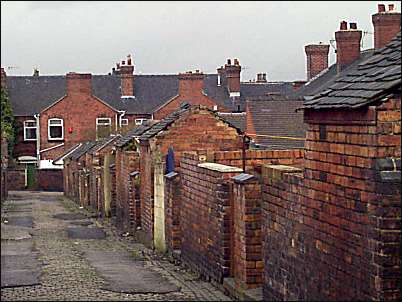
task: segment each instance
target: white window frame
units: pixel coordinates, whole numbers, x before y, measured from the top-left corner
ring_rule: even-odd
[[[107,117],[98,117],[100,118],[96,118],[96,139],[98,139],[98,125],[105,126],[109,126],[110,128],[112,127],[112,123],[111,118]],[[101,120],[106,120],[109,122],[105,123],[101,122]]]
[[[24,141],[36,141],[37,139],[37,124],[36,120],[27,120],[25,121],[24,122]],[[28,129],[35,129],[35,137],[34,139],[30,138],[27,138],[26,134],[26,130]],[[26,123],[30,123],[28,122],[35,123],[35,124],[34,128],[33,126],[27,126]]]
[[[142,118],[138,118],[140,119],[135,119],[135,125],[141,125],[148,119]]]
[[[64,140],[64,123],[63,119],[59,118],[52,118],[48,120],[48,140],[58,141],[59,140]],[[60,125],[51,125],[54,126],[61,126],[62,130],[61,132],[62,136],[61,137],[53,138],[50,135],[50,126],[51,128],[50,122],[52,121],[59,121],[61,122]]]
[[[111,118],[105,117],[99,117],[101,118],[96,118],[96,124],[97,126],[100,125],[106,126],[109,125],[111,126]],[[100,120],[107,120],[108,122],[106,123],[100,122]]]
[[[121,118],[121,126],[125,126],[129,124],[129,122],[127,118]]]

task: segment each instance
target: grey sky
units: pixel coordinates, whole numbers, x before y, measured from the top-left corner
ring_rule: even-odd
[[[30,75],[36,65],[42,74],[64,74],[70,71],[106,74],[115,64],[131,53],[135,64],[135,73],[152,74],[169,74],[198,69],[206,73],[215,73],[217,68],[225,63],[227,58],[238,58],[243,68],[242,81],[255,78],[256,73],[266,72],[269,80],[305,80],[305,60],[304,45],[321,41],[328,43],[338,28],[340,21],[357,22],[359,29],[373,33],[371,15],[376,12],[378,3],[394,3],[400,12],[400,1],[328,2],[323,1],[305,2],[114,2],[40,2],[21,2],[1,1],[1,64],[9,75]],[[373,46],[373,34],[366,34],[362,42],[365,49]],[[330,64],[335,61],[334,49],[330,48]]]

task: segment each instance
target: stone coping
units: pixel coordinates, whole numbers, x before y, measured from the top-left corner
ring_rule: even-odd
[[[230,166],[220,164],[216,163],[208,162],[204,162],[206,163],[202,163],[198,164],[198,168],[199,167],[215,171],[227,173],[232,172],[238,172],[240,173],[244,171],[241,168]]]

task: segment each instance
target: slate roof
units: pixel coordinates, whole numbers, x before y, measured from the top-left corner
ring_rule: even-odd
[[[65,76],[41,76],[37,77],[31,76],[6,76],[7,85],[7,89],[14,115],[19,116],[31,116],[40,112],[45,108],[61,98],[66,94]]]
[[[177,110],[173,112],[158,122],[154,124],[146,131],[139,137],[139,140],[148,140],[162,131],[166,129],[184,114],[194,108],[202,108],[198,105],[194,105],[192,106],[186,103]],[[243,133],[242,130],[220,116],[215,112],[206,108],[207,107],[201,107],[207,110],[216,115],[219,119],[228,124],[232,127],[237,129],[238,133]]]
[[[134,75],[134,98],[121,98],[121,85],[120,78],[116,75],[92,75],[92,91],[93,95],[104,101],[117,110],[124,110],[129,114],[151,114],[159,107],[167,102],[178,94],[179,80],[177,74],[171,75]],[[31,116],[38,113],[58,100],[66,95],[66,76],[6,76],[8,90],[13,111],[16,116]],[[218,74],[205,74],[204,83],[204,93],[225,108],[232,109],[232,103],[227,90],[224,86],[218,86]],[[291,90],[291,83],[266,83],[262,84],[252,83],[241,83],[241,98],[258,95],[263,95],[274,92],[287,93]]]
[[[69,155],[69,153],[72,153],[72,151],[79,147],[82,143],[78,143],[69,148],[61,155],[56,158],[51,162],[54,164],[56,164],[58,161],[63,159]]]
[[[130,130],[125,134],[121,136],[117,141],[116,139],[115,145],[118,147],[122,147],[126,145],[128,143],[134,138],[141,136],[143,133],[149,129],[150,129],[151,125],[150,124],[148,125],[140,125]]]
[[[220,117],[227,122],[239,129],[243,132],[245,131],[246,123],[246,116],[245,112],[241,113],[228,113],[218,112],[218,116]]]
[[[90,141],[86,141],[88,142],[83,142],[81,146],[80,146],[68,156],[66,157],[72,160],[76,160],[78,159],[93,147],[96,145],[96,142]]]
[[[116,135],[110,135],[109,137],[96,141],[94,146],[86,152],[90,153],[88,154],[93,154],[99,151],[111,143],[115,141],[121,137],[120,133]]]
[[[353,70],[362,62],[373,55],[374,51],[373,49],[369,49],[361,52],[360,57],[344,69],[341,72],[337,73],[337,67],[336,63],[331,65],[330,67],[324,70],[313,78],[308,82],[292,94],[291,95],[292,98],[296,99],[298,98],[308,100],[314,95],[325,89],[335,83],[336,80],[346,74],[350,71]]]
[[[296,112],[296,109],[303,105],[303,100],[291,100],[285,97],[270,97],[266,98],[261,98],[251,99],[247,101],[248,110],[247,115],[249,113],[256,133],[246,133],[253,138],[256,143],[267,149],[279,149],[300,148],[304,148],[304,142],[306,129],[306,125],[303,120],[303,113],[300,111]],[[253,134],[260,135],[258,136],[253,136]]]
[[[400,92],[401,80],[401,33],[399,33],[391,42],[384,47],[375,51],[373,55],[355,66],[342,76],[337,78],[333,84],[323,91],[315,95],[309,100],[304,103],[304,109],[318,109],[341,108],[358,108],[369,104],[382,98],[397,86]]]

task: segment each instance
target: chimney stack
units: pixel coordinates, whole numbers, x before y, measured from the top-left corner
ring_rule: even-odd
[[[134,96],[134,74],[133,76],[134,71],[134,67],[132,64],[131,55],[128,55],[127,58],[127,65],[125,64],[126,62],[123,60],[120,67],[119,72],[121,80],[121,95],[124,96]]]
[[[328,67],[328,63],[329,45],[320,43],[321,44],[311,44],[305,46],[305,51],[307,59],[307,81],[308,81],[315,76]]]
[[[228,90],[231,97],[238,96],[240,96],[240,77],[241,67],[239,63],[238,59],[234,59],[234,63],[232,66],[230,58],[228,59],[224,69],[225,71],[225,82],[226,80]]]
[[[350,23],[350,27],[348,30],[346,21],[342,21],[340,24],[340,30],[335,33],[335,37],[337,49],[336,48],[337,60],[337,71],[339,72],[343,70],[347,66],[360,57],[360,43],[362,36],[362,31],[357,29],[357,23]]]
[[[257,74],[257,81],[255,82],[260,83],[267,83],[266,74],[267,73],[261,73]]]
[[[82,94],[91,95],[92,93],[92,88],[91,83],[92,75],[90,74],[82,74],[72,72],[68,73],[67,73],[66,77],[67,87],[67,95]]]
[[[34,77],[39,77],[39,70],[36,68],[35,67],[33,74]]]
[[[204,86],[204,74],[198,70],[197,71],[193,73],[194,72],[189,71],[185,73],[179,73],[178,77],[179,81],[179,95],[184,96],[200,96],[204,95],[202,94]]]
[[[394,10],[394,5],[390,3],[388,7],[389,9],[387,12],[384,4],[378,4],[378,12],[372,16],[372,21],[374,28],[374,45],[375,49],[379,49],[383,47],[394,38],[397,33],[401,30],[401,13]]]

